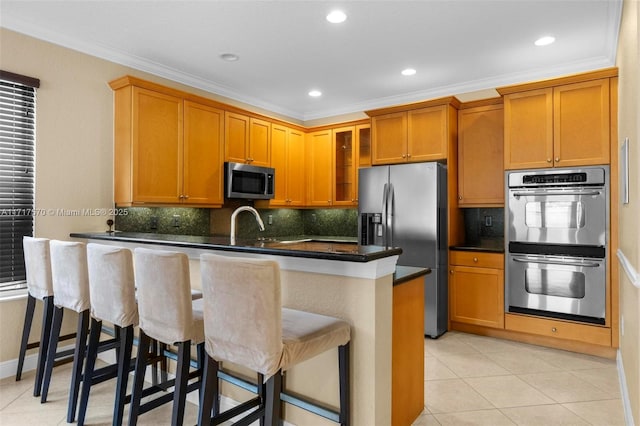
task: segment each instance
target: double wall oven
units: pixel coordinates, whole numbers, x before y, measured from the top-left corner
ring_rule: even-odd
[[[507,252],[505,305],[508,312],[529,314],[604,325],[606,308],[606,269],[608,252],[609,206],[609,166],[599,166],[574,169],[557,168],[506,172],[506,181],[508,201],[505,216]]]

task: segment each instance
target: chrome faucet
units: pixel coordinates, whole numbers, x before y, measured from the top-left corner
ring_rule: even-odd
[[[231,218],[231,222],[230,241],[231,245],[235,245],[236,239],[235,240],[236,230],[236,218],[239,213],[243,211],[250,211],[255,217],[259,227],[260,232],[265,230],[264,224],[258,212],[255,208],[248,206],[240,206],[232,213]]]

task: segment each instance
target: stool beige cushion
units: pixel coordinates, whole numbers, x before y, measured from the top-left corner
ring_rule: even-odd
[[[205,347],[208,354],[216,360],[234,362],[261,373],[267,378],[281,370],[312,357],[326,350],[347,343],[350,338],[350,325],[336,318],[281,308],[280,273],[278,263],[270,260],[229,257],[203,253],[201,260],[204,300],[205,332]]]
[[[138,324],[138,311],[135,296],[135,288],[132,253],[129,249],[115,246],[90,243],[87,246],[87,255],[89,274],[91,309],[92,316],[101,320],[106,321],[123,328]]]
[[[90,308],[89,282],[86,249],[86,244],[79,242],[63,241],[51,240],[50,245],[51,265],[53,285],[55,293],[54,302],[56,306],[69,309],[79,313]]]
[[[23,239],[23,245],[28,292],[34,298],[42,300],[46,297],[54,296],[51,269],[49,239],[29,237],[25,236]]]
[[[192,294],[190,286],[190,275],[188,258],[186,254],[178,252],[137,248],[134,252],[135,262],[135,273],[138,290],[138,308],[140,319],[139,326],[148,336],[161,342],[172,343],[190,341],[194,344],[204,342],[204,330],[202,308],[202,299],[192,301]]]

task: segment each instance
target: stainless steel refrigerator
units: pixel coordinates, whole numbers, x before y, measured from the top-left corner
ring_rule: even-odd
[[[384,166],[377,166],[359,169],[359,215],[358,230],[360,245],[378,245],[392,247],[400,247],[403,251],[398,260],[398,265],[425,267],[431,268],[432,272],[425,276],[425,335],[435,338],[447,331],[448,314],[447,241],[447,207],[446,166],[440,163],[431,162]]]

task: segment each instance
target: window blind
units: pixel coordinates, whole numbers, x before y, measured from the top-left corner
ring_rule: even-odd
[[[2,71],[0,75],[0,291],[26,287],[26,276],[22,242],[23,236],[32,236],[34,223],[34,185],[35,163],[35,113],[36,91],[39,81],[28,77],[20,76]]]

